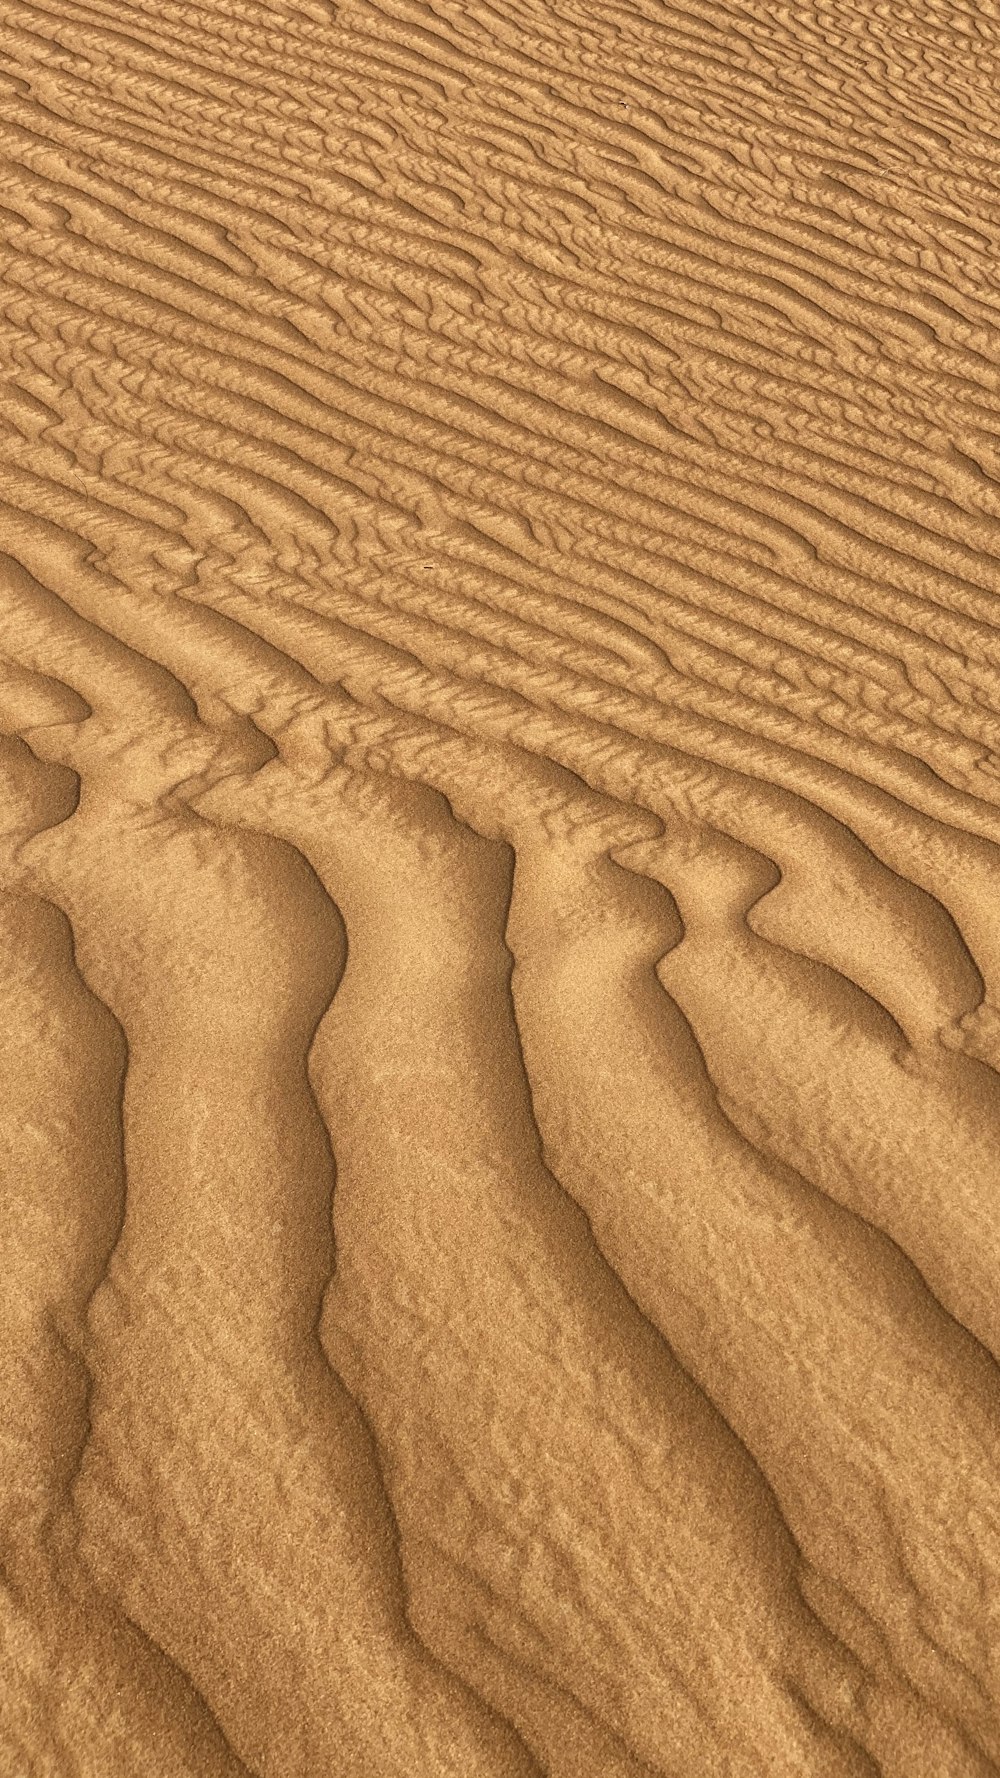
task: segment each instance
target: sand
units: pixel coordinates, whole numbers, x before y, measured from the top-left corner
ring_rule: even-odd
[[[650,0],[2,0],[0,7],[0,1151],[0,1778],[986,1778],[1000,1767],[1000,18],[996,3]]]

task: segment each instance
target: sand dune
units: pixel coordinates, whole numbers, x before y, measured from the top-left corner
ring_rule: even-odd
[[[996,7],[576,0],[161,0],[159,5],[3,0],[0,51],[2,469],[0,473],[0,1138],[6,1243],[0,1319],[0,1778],[983,1778],[1000,1770],[1000,278]]]

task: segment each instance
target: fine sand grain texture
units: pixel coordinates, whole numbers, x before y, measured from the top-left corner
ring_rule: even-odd
[[[0,1195],[0,1778],[989,1778],[1000,1774],[1000,5],[997,0],[504,0],[0,0]]]

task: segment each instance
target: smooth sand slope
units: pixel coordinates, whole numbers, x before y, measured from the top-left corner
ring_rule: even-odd
[[[996,5],[526,0],[0,0],[0,1191],[0,1778],[986,1778],[1000,1767],[1000,16]]]

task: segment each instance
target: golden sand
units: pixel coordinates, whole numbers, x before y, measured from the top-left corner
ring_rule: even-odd
[[[985,1778],[1000,1771],[1000,23],[998,3],[672,0],[2,0],[0,7],[0,1149],[0,1778]]]

